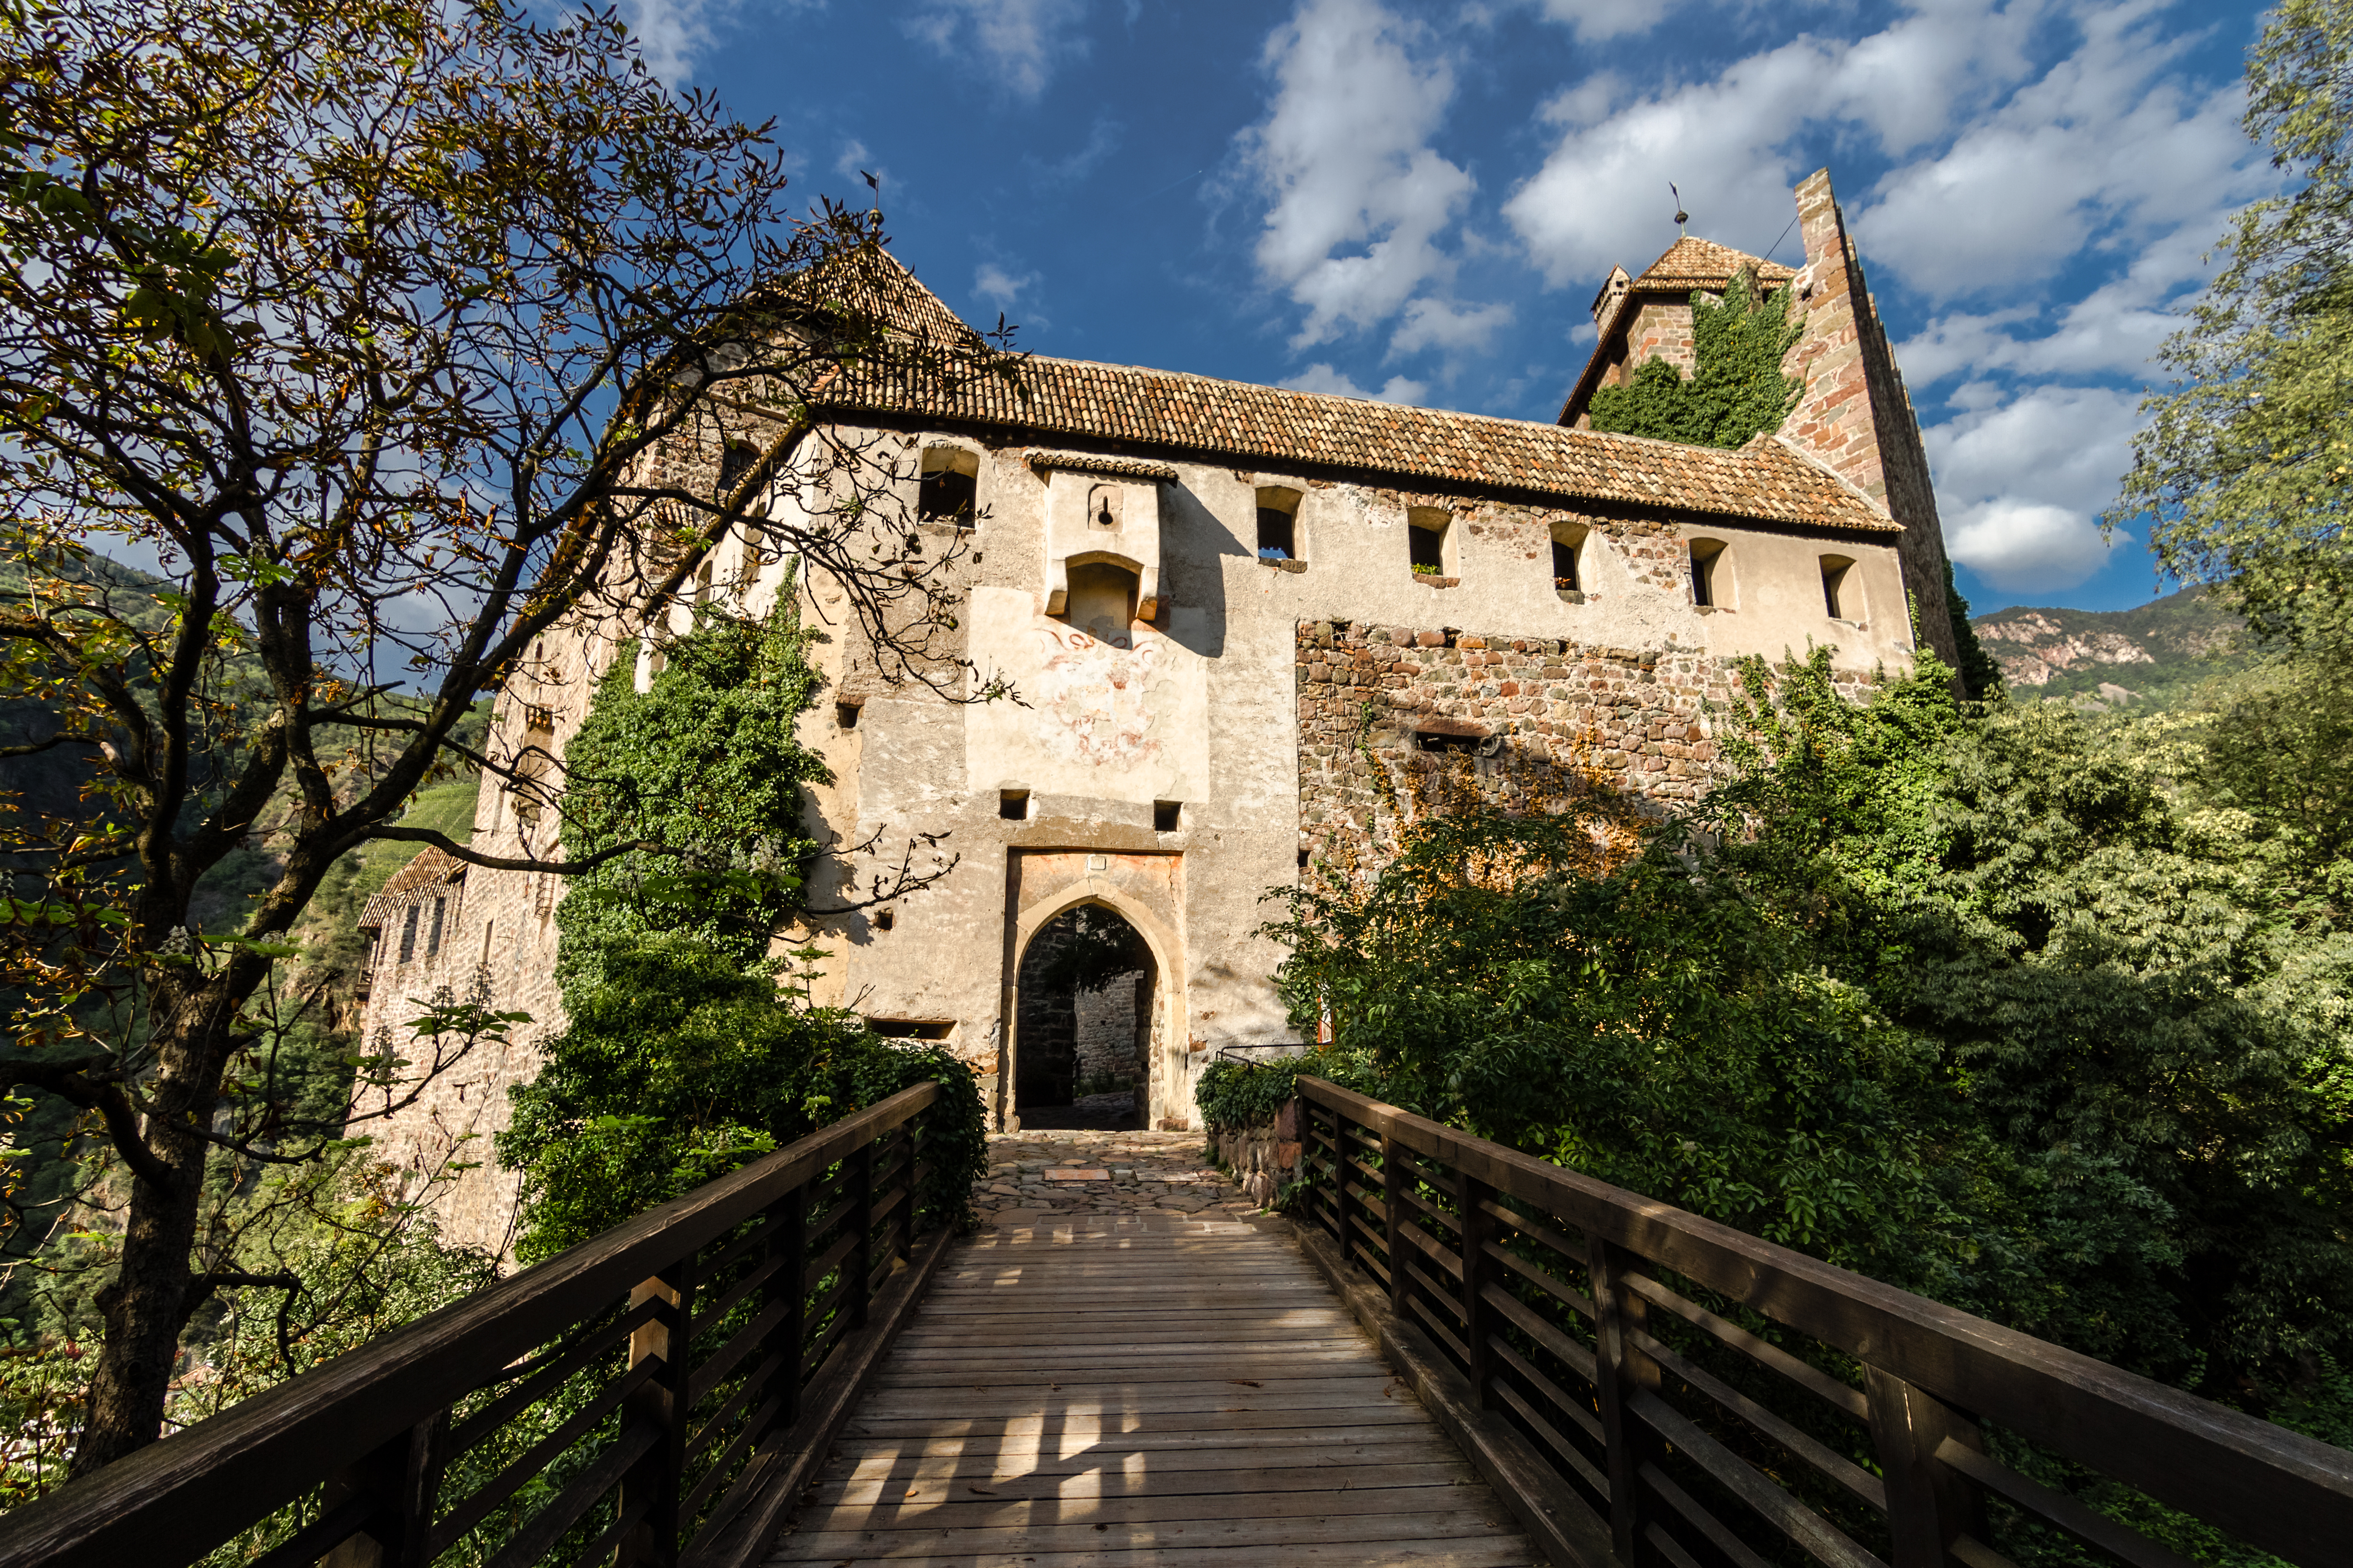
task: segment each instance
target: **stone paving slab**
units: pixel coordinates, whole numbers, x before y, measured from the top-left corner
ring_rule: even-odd
[[[1206,1135],[1189,1132],[1042,1130],[989,1137],[987,1175],[974,1187],[974,1203],[984,1227],[1029,1225],[1041,1217],[1094,1213],[1225,1216],[1253,1214],[1259,1207],[1208,1159]]]

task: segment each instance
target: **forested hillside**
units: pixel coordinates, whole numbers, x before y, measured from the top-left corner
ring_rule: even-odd
[[[2179,706],[2202,684],[2245,668],[2249,655],[2239,646],[2245,619],[2231,613],[2204,587],[2190,587],[2130,610],[2101,612],[2056,607],[2012,607],[1970,618],[1981,645],[2000,667],[2004,682],[2015,698],[2091,700],[2147,710]]]

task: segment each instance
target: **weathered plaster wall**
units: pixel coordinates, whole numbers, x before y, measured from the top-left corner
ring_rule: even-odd
[[[944,1024],[998,1119],[1018,1121],[1018,974],[1026,942],[1061,911],[1090,900],[1118,910],[1145,935],[1156,962],[1135,1008],[1147,1035],[1153,1124],[1192,1126],[1194,1082],[1219,1047],[1295,1040],[1269,980],[1282,952],[1260,934],[1265,890],[1294,884],[1301,852],[1359,820],[1370,774],[1340,764],[1371,699],[1390,768],[1413,772],[1412,719],[1435,716],[1506,734],[1515,757],[1605,770],[1641,794],[1671,799],[1701,788],[1712,744],[1703,700],[1725,684],[1729,660],[1833,643],[1848,679],[1912,657],[1894,536],[1821,537],[1722,521],[1610,513],[1398,487],[1323,473],[1171,460],[1168,478],[1123,490],[1122,533],[1155,522],[1156,615],[1104,637],[1049,615],[1049,505],[1092,482],[1084,472],[1032,464],[1033,445],[974,433],[847,428],[843,439],[901,460],[910,501],[923,447],[954,444],[976,458],[979,517],[968,531],[926,524],[927,551],[959,553],[947,579],[959,602],[952,650],[972,660],[971,673],[934,664],[946,689],[891,681],[835,589],[822,580],[797,590],[823,636],[814,658],[831,687],[799,729],[834,773],[808,794],[807,820],[837,854],[818,866],[809,890],[819,911],[860,902],[915,842],[913,865],[945,868],[929,887],[887,904],[819,914],[783,941],[826,948],[814,994],[875,1017]],[[493,1005],[533,1015],[452,1104],[412,1119],[416,1157],[505,1122],[505,1086],[528,1077],[562,1014],[554,985],[555,879],[475,870],[458,946],[488,954]],[[584,717],[594,679],[617,654],[622,626],[599,619],[550,636],[540,660],[500,700],[491,742],[512,755],[535,732],[559,755]],[[714,559],[713,589],[763,613],[785,579],[773,525],[758,559],[731,539]],[[548,853],[545,824],[524,823],[495,780],[484,785],[475,843],[501,854]],[[1297,561],[1266,563],[1255,556],[1257,488],[1298,489]],[[512,1182],[486,1164],[450,1206],[465,1240],[502,1233]],[[1446,509],[1456,575],[1434,582],[1409,570],[1406,518],[1412,507]],[[1694,537],[1725,543],[1717,609],[1692,605],[1687,551]],[[1852,556],[1860,609],[1834,623],[1820,600],[1820,555]],[[1579,594],[1555,591],[1550,554],[1555,527],[1583,531]],[[959,701],[997,676],[1009,680],[1018,700]],[[1024,808],[1006,816],[1007,791],[1027,792]]]

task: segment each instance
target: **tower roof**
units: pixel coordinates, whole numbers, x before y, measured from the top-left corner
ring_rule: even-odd
[[[1748,255],[1705,239],[1687,236],[1681,238],[1632,281],[1634,289],[1662,292],[1716,291],[1725,288],[1743,267],[1752,268],[1760,282],[1769,287],[1788,282],[1796,276],[1795,269],[1781,264]]]

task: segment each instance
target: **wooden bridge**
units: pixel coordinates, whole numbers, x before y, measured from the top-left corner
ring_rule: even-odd
[[[2191,1560],[2151,1535],[2242,1561],[2353,1564],[2353,1455],[1312,1079],[1302,1079],[1302,1131],[1317,1180],[1301,1222],[1083,1215],[959,1240],[923,1221],[950,1208],[923,1132],[936,1088],[917,1088],[0,1519],[0,1567],[206,1563],[361,1568],[912,1563],[1221,1568],[1270,1563],[1550,1564],[1630,1568],[1991,1568],[2048,1562],[2174,1568]]]

